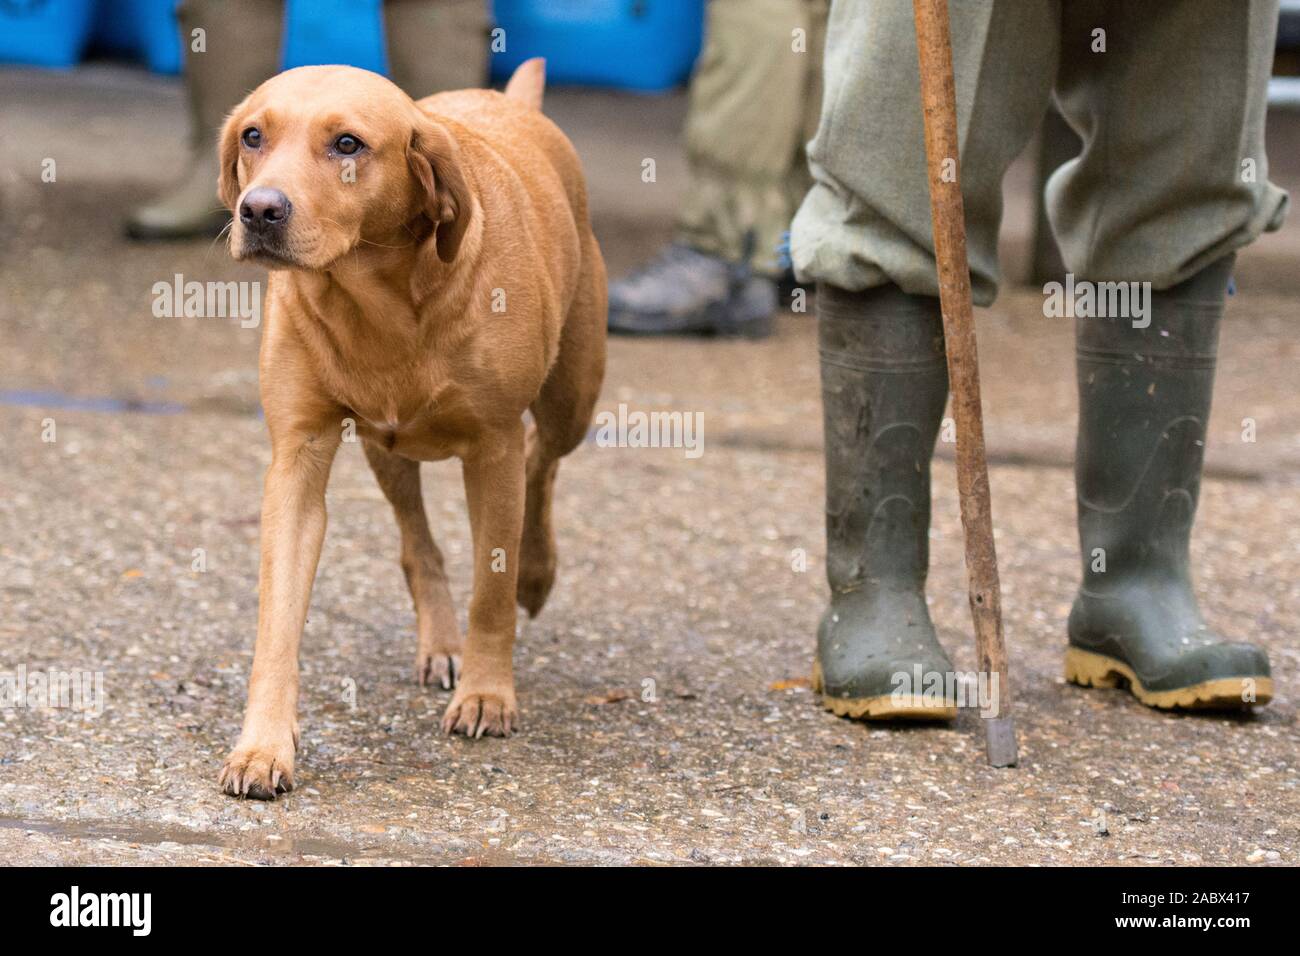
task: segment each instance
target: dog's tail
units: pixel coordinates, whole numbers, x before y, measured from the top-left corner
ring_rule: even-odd
[[[506,97],[517,100],[539,111],[542,109],[543,95],[545,83],[545,58],[535,57],[525,61],[514,71],[505,88],[504,93]]]

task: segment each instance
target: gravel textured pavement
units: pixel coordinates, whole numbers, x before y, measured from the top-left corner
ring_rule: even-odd
[[[704,415],[704,454],[584,445],[561,468],[556,500],[561,575],[545,613],[524,627],[515,657],[525,732],[507,740],[446,738],[437,731],[446,694],[413,685],[414,617],[398,566],[395,523],[357,448],[342,449],[329,488],[330,524],[303,644],[297,791],[268,804],[220,795],[215,774],[239,727],[255,629],[260,478],[270,456],[256,401],[257,331],[230,319],[158,319],[149,309],[155,281],[259,279],[209,242],[128,245],[117,233],[123,211],[179,168],[180,88],[133,71],[96,66],[70,75],[0,70],[0,542],[0,672],[83,671],[102,674],[103,712],[0,707],[0,858],[10,863],[384,863],[1297,864],[1300,853],[1300,640],[1300,418],[1295,399],[1298,221],[1244,253],[1228,317],[1194,557],[1203,604],[1212,623],[1269,648],[1279,696],[1253,716],[1211,717],[1153,713],[1120,691],[1082,691],[1061,678],[1065,617],[1078,579],[1071,458],[1075,412],[1069,326],[1042,316],[1042,293],[1013,286],[979,318],[997,533],[1022,762],[1013,770],[985,766],[979,718],[965,710],[951,727],[888,728],[841,720],[822,710],[808,688],[815,623],[826,595],[815,330],[810,314],[786,313],[765,343],[615,339],[601,408],[671,409]],[[684,102],[555,90],[547,109],[571,133],[589,169],[598,235],[616,275],[667,237],[685,168],[677,135]],[[951,454],[936,463],[931,589],[933,617],[960,670],[974,669]],[[426,501],[464,619],[470,544],[458,466],[425,465]],[[1277,181],[1300,187],[1300,121],[1271,129]],[[1026,168],[1009,175],[1008,262],[1024,249]],[[660,182],[640,188],[641,157],[656,157]],[[42,159],[57,159],[57,181],[41,183]]]

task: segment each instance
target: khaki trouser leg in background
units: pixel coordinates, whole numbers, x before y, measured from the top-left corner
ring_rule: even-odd
[[[385,0],[383,5],[385,36],[390,77],[409,95],[417,100],[442,91],[486,86],[487,82],[489,17],[485,0]]]
[[[218,169],[216,138],[227,113],[253,89],[278,71],[282,47],[283,5],[279,0],[185,0],[177,9],[178,24],[184,46],[184,70],[190,122],[190,162],[181,180],[163,196],[132,211],[126,223],[127,234],[137,239],[172,239],[217,233],[230,218],[215,194]],[[192,31],[204,30],[204,52],[193,51]]]
[[[689,185],[678,216],[678,238],[692,247],[732,262],[743,262],[749,241],[754,272],[774,276],[782,272],[775,251],[810,183],[803,146],[814,132],[819,111],[827,0],[710,0],[706,42],[691,83],[685,138],[690,168]]]

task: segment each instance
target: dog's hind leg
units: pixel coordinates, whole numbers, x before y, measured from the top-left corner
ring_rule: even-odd
[[[367,459],[383,492],[392,506],[401,534],[401,564],[412,597],[417,619],[418,644],[415,665],[415,677],[420,686],[434,682],[446,690],[454,687],[460,670],[463,639],[457,624],[442,555],[431,535],[422,499],[419,463],[396,455],[366,440],[363,445]]]
[[[541,611],[555,580],[557,558],[552,519],[553,488],[560,460],[580,444],[586,436],[603,381],[605,358],[607,310],[606,276],[603,261],[594,238],[587,235],[583,251],[583,273],[562,332],[559,353],[547,379],[531,407],[534,423],[527,436],[526,481],[526,502],[517,593],[519,603],[533,618]]]

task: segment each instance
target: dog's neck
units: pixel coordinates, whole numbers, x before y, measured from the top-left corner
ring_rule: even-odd
[[[392,332],[413,327],[418,309],[402,291],[409,289],[416,262],[415,246],[408,241],[407,248],[396,244],[360,244],[321,271],[289,270],[282,274],[305,305],[314,322],[325,326],[338,341],[360,336],[369,339],[388,337]]]
[[[314,274],[318,283],[316,287],[322,292],[337,292],[354,301],[364,310],[379,288],[392,291],[409,289],[420,255],[418,237],[398,234],[381,240],[362,240],[349,252],[332,263],[326,269]]]
[[[482,209],[475,204],[473,219],[453,263],[441,262],[429,238],[427,225],[423,231],[414,226],[389,236],[363,241],[324,269],[313,273],[293,270],[283,273],[320,323],[326,326],[336,342],[357,338],[393,341],[416,332],[430,321],[442,325],[466,314],[474,283],[475,265],[483,240]]]

